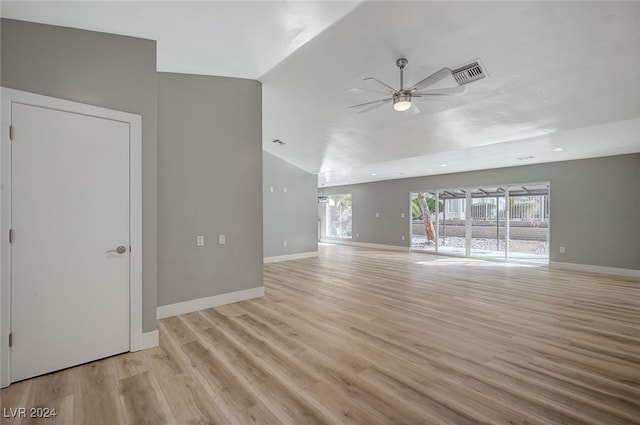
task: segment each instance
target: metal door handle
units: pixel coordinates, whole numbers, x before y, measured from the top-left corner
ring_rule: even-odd
[[[119,246],[114,250],[109,250],[105,252],[110,253],[115,253],[122,254],[126,252],[126,247],[124,246]]]

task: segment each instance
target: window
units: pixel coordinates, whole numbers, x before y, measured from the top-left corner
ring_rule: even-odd
[[[329,237],[352,238],[352,194],[337,194],[335,195],[330,195],[326,207],[326,235]]]

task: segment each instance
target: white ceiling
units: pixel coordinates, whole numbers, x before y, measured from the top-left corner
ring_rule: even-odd
[[[231,2],[2,2],[2,16],[6,17],[148,38],[158,40],[158,70],[259,79],[263,84],[263,149],[319,176],[319,185],[332,185],[620,154],[640,151],[640,2],[443,2],[427,1],[389,2],[285,1]],[[412,83],[445,66],[452,68],[479,57],[490,77],[468,85],[465,94],[419,102],[421,113],[396,112],[388,104],[362,115],[347,106],[379,98],[374,95],[350,92],[351,87],[371,87],[361,80],[372,75],[396,87],[400,83],[395,61],[401,55],[410,60],[404,78]],[[287,142],[283,147],[270,142],[275,138]]]

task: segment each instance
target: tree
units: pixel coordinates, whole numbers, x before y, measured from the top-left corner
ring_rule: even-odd
[[[422,213],[420,207],[420,203],[417,197],[412,197],[412,219],[421,219]],[[425,200],[429,211],[434,212],[436,211],[436,202],[435,198],[425,197]],[[442,212],[444,208],[444,205],[442,201],[438,201],[438,212]]]
[[[423,193],[418,193],[417,196],[418,204],[423,222],[424,224],[427,237],[427,240],[434,242],[436,238],[435,234],[435,230],[430,216],[432,211],[430,210],[424,195]],[[433,200],[433,203],[435,207],[435,200]]]

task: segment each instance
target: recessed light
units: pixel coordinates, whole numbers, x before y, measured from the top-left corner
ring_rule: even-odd
[[[449,165],[447,164],[440,164],[441,167],[446,167]]]
[[[557,152],[562,151],[565,149],[561,147],[559,147],[552,149],[553,152]]]
[[[517,159],[522,161],[523,160],[528,160],[536,158],[533,156],[521,156],[523,157],[518,157]]]
[[[376,173],[371,173],[371,176],[375,176],[378,174]]]
[[[409,173],[405,172],[397,172],[396,175],[406,175]]]

